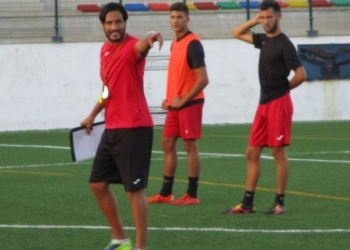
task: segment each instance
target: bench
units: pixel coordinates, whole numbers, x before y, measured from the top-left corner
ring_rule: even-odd
[[[220,8],[212,2],[194,2],[194,7],[195,5],[198,10],[217,10]]]
[[[160,107],[152,106],[154,107],[149,107],[150,112],[153,120],[153,122],[155,126],[159,126],[164,125],[165,121],[166,111],[164,110]]]
[[[239,3],[243,8],[247,9],[249,7],[249,9],[259,9],[260,5],[261,4],[257,1],[253,1],[249,2],[249,6],[246,4],[248,3],[244,1],[240,1]]]
[[[166,3],[150,3],[147,5],[151,10],[152,11],[169,11],[170,6]]]
[[[234,2],[217,2],[217,7],[218,5],[220,9],[242,9],[242,8],[238,3]]]
[[[142,3],[126,3],[125,5],[124,3],[124,8],[125,6],[126,10],[131,11],[149,11],[150,9],[149,7]]]
[[[83,12],[99,12],[101,11],[101,7],[96,4],[81,4],[77,5],[77,10]]]
[[[168,67],[169,55],[151,55],[147,57],[146,60],[145,70],[167,70]]]

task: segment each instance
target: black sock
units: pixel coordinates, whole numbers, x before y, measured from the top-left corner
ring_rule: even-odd
[[[284,200],[285,194],[276,194],[275,198],[275,202],[282,206],[284,206]]]
[[[163,181],[163,185],[161,190],[160,193],[163,196],[170,196],[168,195],[172,194],[172,190],[174,179],[174,177],[166,176],[164,176]]]
[[[242,202],[244,206],[252,206],[253,204],[254,196],[255,192],[249,191],[246,190],[244,195],[243,200]]]
[[[198,184],[199,177],[188,177],[189,183],[188,182],[188,186],[187,195],[188,193],[190,197],[197,198],[197,194]]]

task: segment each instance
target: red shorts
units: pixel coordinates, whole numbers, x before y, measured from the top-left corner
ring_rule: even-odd
[[[163,136],[166,137],[180,137],[184,140],[193,139],[198,139],[201,137],[202,123],[202,117],[203,103],[197,103],[184,108],[179,110],[168,110],[165,121]]]
[[[275,147],[282,146],[290,144],[291,130],[291,126],[293,110],[293,106],[291,98],[289,92],[283,96],[266,104],[259,104],[255,116],[252,126],[249,141],[249,146],[258,147],[266,146],[269,147]]]

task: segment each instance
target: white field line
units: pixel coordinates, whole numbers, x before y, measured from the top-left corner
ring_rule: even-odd
[[[45,145],[31,145],[13,144],[0,144],[0,147],[10,147],[29,148],[38,148],[53,149],[57,149],[70,150],[70,147],[57,146]],[[332,151],[326,152],[328,151],[322,152],[296,152],[288,153],[288,155],[295,155],[318,154],[350,154],[350,151]],[[220,156],[225,157],[241,157],[245,155],[239,154],[225,154],[205,153],[201,153],[201,155]],[[153,151],[153,153],[157,153],[162,154],[164,153],[161,151]],[[178,154],[187,154],[184,152],[178,152]]]
[[[38,148],[51,149],[55,149],[70,150],[70,147],[57,146],[45,145],[32,145],[12,144],[0,144],[0,147],[8,147],[29,148]],[[288,155],[297,155],[316,154],[314,155],[321,154],[350,154],[350,151],[328,151],[330,152],[324,151],[326,152],[296,152],[288,153]],[[203,156],[211,156],[216,157],[214,156],[225,157],[245,157],[244,155],[240,154],[226,154],[206,153],[199,153]],[[163,151],[153,151],[153,153],[159,154],[163,154]],[[178,152],[178,154],[186,155],[186,152]],[[264,156],[267,158],[268,160],[268,156]]]
[[[26,148],[37,148],[54,149],[59,149],[70,150],[70,147],[55,146],[45,145],[27,145],[11,144],[0,144],[0,147],[9,147]]]
[[[175,227],[148,227],[148,230],[155,231],[183,231],[188,232],[192,231],[201,232],[219,232],[242,233],[256,233],[279,234],[292,234],[297,233],[295,234],[304,233],[350,233],[350,229],[339,229],[341,228],[333,229],[288,229],[282,230],[284,229],[279,230],[273,229],[245,229],[223,228],[197,228]],[[109,230],[110,228],[106,226],[85,226],[73,225],[69,226],[57,225],[16,225],[0,224],[0,228],[7,229],[14,229],[12,228],[21,229],[40,229],[44,230],[51,229],[70,229],[77,230],[75,229],[94,230]],[[124,227],[124,229],[129,230],[135,230],[135,227]]]
[[[314,154],[318,155],[319,154],[350,154],[350,151],[330,151],[326,152],[328,151],[322,152],[322,151],[320,152],[288,152],[288,155],[301,155]]]
[[[344,160],[329,160],[315,159],[311,159],[293,158],[288,158],[289,161],[296,161],[311,162],[315,162],[334,163],[350,163],[350,161]],[[200,153],[201,156],[212,157],[220,158],[221,157],[245,157],[245,155],[241,154],[229,154],[211,153]],[[270,160],[274,160],[272,156],[262,155],[261,158],[264,159]],[[160,151],[153,151],[153,153],[163,153]],[[178,154],[186,154],[186,152],[178,152]]]
[[[40,164],[25,165],[9,166],[0,166],[0,169],[6,169],[23,168],[31,168],[40,167],[57,166],[64,166],[76,164],[78,163],[71,162],[73,163],[58,163]],[[91,162],[80,162],[79,164],[91,164]]]
[[[54,166],[64,166],[74,164],[91,164],[91,162],[81,162],[77,163],[71,162],[73,163],[66,163],[34,164],[30,165],[8,166],[0,166],[0,169],[27,168],[41,167]],[[70,147],[64,147],[44,145],[29,145],[7,144],[0,144],[0,147],[11,147],[34,148],[57,149],[70,150]],[[289,161],[311,162],[328,163],[344,163],[348,164],[350,161],[346,160],[333,160],[313,159],[293,158],[289,158]],[[202,158],[217,158],[226,157],[243,158],[246,156],[242,154],[232,154],[210,153],[200,153]],[[273,160],[273,157],[265,155],[262,155],[261,158],[268,160]],[[158,154],[163,154],[163,151],[153,151],[153,153]],[[186,155],[186,152],[178,152],[179,155]],[[154,158],[151,160],[164,160],[161,158]],[[186,157],[179,157],[179,159],[186,159]],[[348,153],[349,151],[343,151],[343,153]],[[319,152],[325,154],[328,152]],[[334,151],[329,153],[335,153]]]

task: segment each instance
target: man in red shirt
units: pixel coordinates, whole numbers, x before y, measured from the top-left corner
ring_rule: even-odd
[[[197,195],[198,182],[200,169],[200,159],[196,141],[201,137],[202,119],[202,112],[204,101],[204,96],[203,89],[208,85],[208,79],[204,57],[204,51],[201,43],[198,37],[188,29],[189,15],[188,6],[180,1],[171,5],[170,10],[170,21],[176,37],[172,43],[168,69],[166,100],[162,104],[163,109],[167,110],[163,136],[162,145],[164,152],[164,175],[163,186],[160,192],[146,199],[150,203],[170,203],[173,205],[194,205],[199,204],[199,199]],[[176,141],[180,136],[187,154],[188,176],[188,188],[186,193],[175,201],[172,190],[177,163]]]
[[[103,84],[103,93],[89,115],[81,123],[89,133],[96,116],[104,109],[106,126],[95,156],[89,182],[90,187],[111,228],[112,240],[105,250],[132,250],[132,243],[127,237],[121,222],[116,200],[109,186],[112,183],[123,184],[131,205],[136,231],[135,250],[145,250],[147,245],[147,223],[148,211],[144,191],[147,186],[153,138],[153,123],[143,90],[143,79],[145,63],[145,58],[154,42],[158,41],[161,49],[163,41],[160,33],[153,32],[146,37],[139,40],[126,33],[126,23],[128,15],[124,7],[116,2],[105,5],[100,14],[100,18],[107,40],[102,46],[100,56],[100,74]]]

